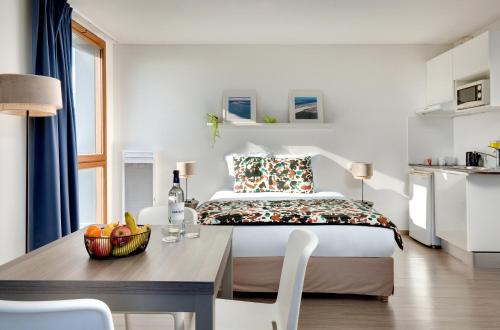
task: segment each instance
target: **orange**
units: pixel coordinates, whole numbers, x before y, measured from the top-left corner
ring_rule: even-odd
[[[86,231],[86,236],[91,237],[101,237],[101,229],[100,227],[95,225],[92,225],[88,227]]]

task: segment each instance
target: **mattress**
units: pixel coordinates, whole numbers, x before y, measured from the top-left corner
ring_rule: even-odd
[[[284,256],[289,233],[297,228],[302,227],[315,233],[319,239],[319,244],[312,256],[330,257],[389,257],[393,255],[395,244],[393,231],[389,229],[376,227],[327,225],[323,226],[291,225],[282,225],[278,226],[233,226],[233,257],[257,257]],[[256,200],[264,199],[269,200],[345,198],[341,193],[325,191],[307,194],[273,192],[265,193],[235,193],[231,191],[217,191],[210,200]]]

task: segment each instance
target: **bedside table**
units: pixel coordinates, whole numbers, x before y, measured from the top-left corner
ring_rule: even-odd
[[[198,207],[199,201],[194,199],[195,198],[191,198],[191,199],[185,201],[185,207],[192,208],[192,209],[196,209],[197,205]]]
[[[365,201],[357,200],[355,202],[363,205],[368,207],[372,207],[374,206],[374,202],[363,200]]]

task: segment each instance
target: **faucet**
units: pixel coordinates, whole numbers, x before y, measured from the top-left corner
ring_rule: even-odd
[[[500,149],[495,149],[496,153],[496,167],[499,168],[500,168]]]
[[[499,167],[500,169],[500,149],[495,149],[496,153],[496,155],[490,154],[485,152],[477,151],[473,151],[480,154],[487,156],[494,158],[496,162],[496,167]]]

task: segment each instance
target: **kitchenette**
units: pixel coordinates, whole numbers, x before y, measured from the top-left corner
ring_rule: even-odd
[[[500,60],[500,31],[487,31],[468,40],[427,62],[427,103],[425,109],[419,109],[414,116],[408,118],[409,209],[409,231],[411,237],[430,247],[439,247],[473,267],[500,268],[500,216],[497,209],[500,199]]]

